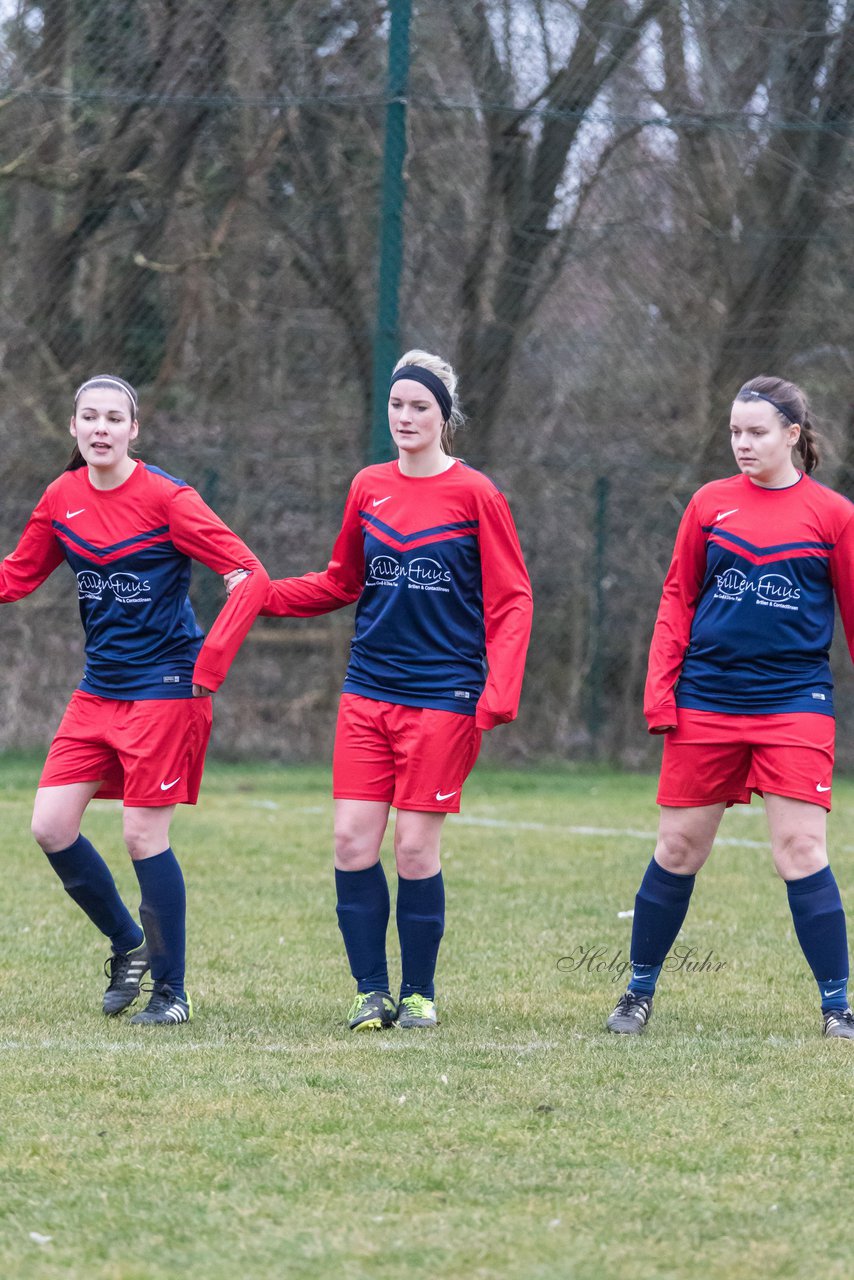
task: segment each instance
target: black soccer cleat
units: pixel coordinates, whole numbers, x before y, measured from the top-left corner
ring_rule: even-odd
[[[349,1029],[356,1031],[379,1030],[390,1027],[393,1023],[396,1012],[396,1007],[389,992],[371,991],[373,992],[357,992],[348,1014]]]
[[[123,1011],[138,998],[142,979],[150,966],[147,946],[144,941],[141,946],[127,954],[113,953],[104,964],[104,973],[110,980],[103,998],[103,1013],[108,1016],[115,1016]]]
[[[637,1035],[643,1031],[651,1015],[653,1000],[652,996],[639,996],[627,990],[620,998],[615,1008],[606,1021],[606,1026],[609,1031],[619,1034]]]
[[[397,1009],[396,1020],[397,1027],[406,1029],[411,1028],[429,1028],[436,1027],[438,1023],[437,1011],[434,1001],[417,993],[402,999]]]
[[[831,1009],[823,1012],[823,1033],[826,1038],[854,1038],[854,1014],[850,1008],[842,1009]]]
[[[151,989],[152,993],[147,1007],[130,1019],[131,1024],[142,1025],[173,1025],[188,1022],[192,1017],[192,1005],[190,999],[179,997],[167,983],[154,982]]]

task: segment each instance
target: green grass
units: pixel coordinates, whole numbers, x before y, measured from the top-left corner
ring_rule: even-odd
[[[721,845],[701,878],[681,942],[724,966],[715,972],[667,974],[648,1033],[639,1040],[607,1036],[602,1021],[622,988],[613,971],[557,965],[581,947],[602,947],[605,962],[628,950],[630,909],[656,821],[653,780],[598,771],[477,771],[468,784],[462,821],[449,821],[444,844],[449,923],[439,965],[440,1030],[353,1036],[342,1021],[352,993],[335,919],[329,858],[330,802],[327,770],[210,766],[199,810],[181,810],[173,831],[190,891],[189,981],[197,1016],[188,1027],[146,1030],[101,1017],[103,942],[65,896],[27,832],[37,761],[0,761],[0,822],[5,833],[0,1046],[0,1275],[19,1280],[222,1280],[291,1277],[351,1280],[616,1280],[655,1277],[694,1280],[850,1275],[850,1248],[838,1217],[851,1167],[847,1112],[854,1086],[854,1045],[822,1040],[814,985],[794,940],[784,889],[771,870],[761,808],[726,815]],[[85,828],[110,861],[129,902],[138,900],[134,875],[120,849],[117,806],[95,805]],[[854,786],[835,785],[834,865],[844,890],[854,882],[854,850],[845,837],[854,808]]]

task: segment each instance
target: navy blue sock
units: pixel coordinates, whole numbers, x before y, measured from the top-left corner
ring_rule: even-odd
[[[76,841],[65,849],[45,855],[62,882],[67,893],[83,910],[101,932],[109,938],[115,953],[127,953],[140,945],[143,939],[142,929],[133,919],[120,897],[114,879],[107,865],[88,839],[79,834]]]
[[[434,998],[434,976],[440,943],[444,932],[445,900],[443,876],[441,870],[433,876],[423,879],[398,879],[396,915],[401,951],[402,978],[400,999],[418,993],[431,1000]]]
[[[846,921],[838,886],[829,865],[810,876],[787,882],[787,893],[797,938],[819,987],[823,1010],[848,1007],[846,987],[849,971]]]
[[[335,868],[338,922],[343,938],[351,970],[359,991],[389,991],[389,981],[386,954],[386,935],[390,911],[389,891],[382,863],[378,861],[372,866],[358,871],[346,871]]]
[[[178,997],[185,998],[186,896],[183,874],[172,849],[169,847],[160,854],[133,862],[141,892],[140,915],[148,945],[152,981],[168,984]]]
[[[627,987],[635,994],[651,997],[654,993],[657,980],[663,963],[684,922],[696,876],[672,873],[663,868],[652,858],[636,895],[630,956],[634,973]]]

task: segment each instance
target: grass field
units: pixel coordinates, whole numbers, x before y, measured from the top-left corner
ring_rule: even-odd
[[[189,974],[197,1018],[182,1029],[140,1029],[101,1016],[103,942],[65,895],[27,834],[37,760],[0,760],[0,820],[4,829],[0,1057],[0,1275],[16,1280],[254,1280],[261,1278],[580,1280],[847,1277],[853,1271],[843,1214],[852,1167],[847,1115],[854,1089],[854,1045],[822,1040],[814,985],[794,940],[784,890],[771,871],[761,807],[729,814],[678,943],[710,967],[666,974],[648,1033],[638,1040],[608,1036],[602,1022],[623,985],[617,970],[627,954],[633,893],[652,848],[654,781],[600,771],[477,771],[468,785],[463,817],[447,823],[445,862],[449,915],[440,963],[440,1030],[353,1036],[342,1021],[352,992],[335,919],[328,851],[331,807],[325,769],[211,766],[198,811],[181,811],[173,835],[187,876],[190,907]],[[838,783],[831,826],[836,874],[854,904],[853,785]],[[96,805],[85,830],[108,857],[129,902],[137,903],[136,879],[119,848],[116,805]]]

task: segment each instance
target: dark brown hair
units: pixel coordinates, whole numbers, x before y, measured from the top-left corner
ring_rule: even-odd
[[[764,400],[770,403],[784,423],[800,425],[800,435],[795,447],[801,458],[803,470],[808,474],[814,471],[820,463],[819,439],[811,415],[806,395],[799,386],[782,378],[760,375],[745,383],[735,397],[736,401]]]
[[[81,392],[90,388],[99,388],[119,390],[126,395],[130,403],[132,421],[136,420],[138,413],[138,398],[135,389],[127,382],[116,375],[104,374],[91,376],[77,388],[74,398],[74,415]],[[74,471],[86,465],[85,461],[75,441],[73,451],[64,471]]]

